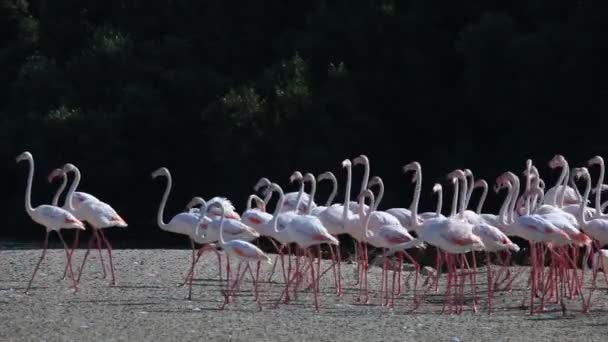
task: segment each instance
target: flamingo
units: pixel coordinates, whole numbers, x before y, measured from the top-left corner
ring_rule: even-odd
[[[451,255],[465,253],[472,250],[483,250],[485,246],[480,238],[472,232],[472,225],[464,221],[464,208],[466,192],[466,182],[463,170],[456,170],[447,176],[451,178],[456,175],[464,183],[460,192],[460,213],[458,217],[438,218],[429,219],[422,222],[418,220],[417,212],[421,189],[421,181],[422,177],[421,166],[418,162],[414,161],[404,166],[404,172],[414,171],[412,181],[416,183],[411,209],[411,218],[412,228],[417,229],[419,237],[412,242],[419,240],[424,241],[441,249],[446,252],[446,261],[448,265],[448,283],[445,297],[444,308],[450,294],[450,290],[452,283],[452,274],[456,272],[455,265],[455,260],[459,259]],[[461,267],[468,266],[463,254],[460,259]],[[470,276],[473,290],[473,296],[475,296],[474,276]],[[475,298],[473,304],[473,310],[476,311]],[[464,274],[461,283],[464,287]]]
[[[365,303],[368,303],[369,299],[367,284],[367,269],[368,265],[366,243],[368,243],[376,248],[381,248],[385,250],[383,257],[383,269],[381,291],[380,299],[382,305],[382,294],[383,290],[387,294],[386,299],[386,306],[393,307],[395,294],[395,272],[393,269],[393,287],[391,305],[388,304],[388,282],[387,257],[386,250],[398,249],[405,243],[415,240],[403,227],[395,225],[384,225],[371,232],[369,228],[370,221],[376,209],[377,205],[374,199],[374,194],[368,189],[358,195],[362,205],[366,197],[370,199],[369,209],[366,216],[363,205],[360,206],[360,216],[364,218],[363,225],[363,239],[362,246],[364,247],[363,252],[363,265],[362,279],[359,280],[360,286],[360,297],[362,287],[365,287],[366,298]],[[416,267],[416,273],[415,290],[417,283],[417,274],[420,266],[408,255],[409,258]],[[415,292],[414,297],[417,303],[417,297]],[[399,263],[398,270],[402,267]]]
[[[74,193],[80,181],[81,173],[77,167],[70,163],[66,163],[63,168],[63,175],[71,172],[75,172],[75,178],[68,191],[66,201],[70,212],[75,213],[75,216],[80,217],[91,225],[93,229],[98,231],[107,248],[110,264],[110,269],[112,278],[111,285],[116,285],[116,280],[112,258],[112,248],[108,240],[102,230],[111,227],[119,227],[126,228],[128,225],[109,204],[101,201],[94,201],[90,200],[82,202],[77,211],[72,205]],[[79,281],[87,258],[90,251],[90,244],[84,257],[79,271],[78,280]]]
[[[589,173],[587,168],[583,167],[576,169],[576,178],[585,178],[586,182],[586,186],[583,197],[583,200],[580,205],[580,209],[578,217],[581,229],[584,231],[596,241],[596,246],[599,251],[604,244],[608,243],[608,216],[595,216],[588,220],[585,218],[584,211],[584,204],[588,199],[591,188],[591,182]],[[590,307],[590,303],[591,293],[595,287],[597,271],[598,269],[594,262],[593,273],[592,287],[586,303],[583,306],[583,311],[588,311]],[[608,282],[605,271],[603,267],[603,259],[599,259],[605,279]],[[596,205],[600,202],[596,200]]]
[[[61,185],[57,190],[52,200],[52,205],[58,206],[59,198],[62,193],[65,189],[67,185],[68,179],[67,175],[62,174],[62,168],[56,168],[51,172],[47,178],[49,183],[53,183],[54,179],[61,175],[62,181]],[[99,199],[92,195],[84,192],[74,192],[74,199],[72,205],[77,209],[79,208],[82,202],[86,200],[99,201]],[[93,231],[94,237],[91,244],[96,242],[99,254],[104,280],[107,276],[102,254],[102,241],[96,233],[96,231]],[[76,231],[72,245],[72,251],[77,247],[79,239],[79,230]],[[67,263],[66,265],[61,279],[65,279],[68,270]],[[67,202],[64,201],[63,209],[68,210]]]
[[[298,205],[297,212],[306,210],[305,206],[309,199],[309,194],[302,191],[285,193],[285,201],[282,211],[291,211],[296,209],[296,205]],[[263,188],[267,188],[271,183],[269,179],[265,177],[261,177],[258,181],[254,186],[254,191],[259,191]],[[297,177],[296,171],[290,178],[290,183],[292,183]],[[313,209],[317,206],[314,202],[311,202]],[[267,204],[266,198],[265,200],[266,204]]]
[[[310,263],[311,276],[313,283],[313,287],[315,310],[318,310],[318,293],[319,291],[318,276],[315,276],[314,263],[314,257],[312,253],[308,248],[312,246],[319,245],[325,243],[338,246],[340,242],[328,232],[317,217],[309,214],[309,212],[313,208],[309,205],[312,200],[312,195],[309,199],[308,212],[303,215],[294,215],[286,224],[282,231],[289,236],[289,239],[295,243],[308,254]],[[284,201],[284,196],[281,188],[273,182],[269,187],[269,191],[276,191],[279,195],[279,199],[277,205],[279,213]],[[298,269],[295,275],[288,280],[286,287],[281,297],[288,291],[290,283],[294,281],[296,276],[299,272]],[[276,232],[279,233],[277,226],[279,216],[277,215],[273,218],[272,223]]]
[[[332,190],[324,206],[319,205],[313,208],[311,212],[312,215],[319,216],[320,213],[325,210],[332,205],[334,199],[337,194],[338,188],[337,180],[335,176],[332,172],[328,171],[321,174],[317,177],[317,186],[323,180],[331,180],[332,184]]]
[[[224,230],[224,225],[227,220],[226,217],[225,208],[221,202],[213,202],[207,207],[203,205],[204,210],[201,213],[201,222],[204,218],[206,213],[211,210],[215,213],[213,209],[217,208],[219,219],[219,235],[218,244],[223,250],[227,258],[226,271],[228,276],[224,293],[224,302],[219,309],[224,309],[225,305],[229,303],[229,297],[234,295],[234,291],[240,282],[246,271],[250,269],[249,261],[264,261],[270,264],[272,263],[270,257],[264,253],[261,249],[247,241],[236,239],[226,241],[223,234]],[[240,261],[239,265],[244,262],[247,264],[242,274],[236,274],[236,278],[231,287],[229,282],[230,268],[230,256]],[[262,309],[261,303],[257,294],[257,279],[253,278],[256,301],[260,310]]]
[[[527,207],[527,211],[525,215],[515,217],[513,209],[518,198],[513,197],[511,201],[511,205],[508,219],[504,212],[499,219],[502,224],[503,232],[510,236],[518,236],[530,241],[531,259],[532,267],[530,276],[530,280],[532,285],[530,295],[530,314],[534,315],[534,297],[536,296],[538,284],[543,284],[541,268],[543,264],[541,257],[541,253],[537,251],[539,243],[561,244],[565,241],[571,240],[568,234],[556,226],[541,215],[530,213],[530,207]],[[519,193],[519,179],[511,172],[506,172],[497,178],[496,184],[501,187],[510,182],[513,186],[513,194]],[[542,197],[543,193],[539,188],[534,188],[529,190],[535,192]],[[543,308],[544,293],[541,299],[541,311]]]
[[[191,268],[194,267],[196,250],[195,241],[196,237],[195,232],[199,223],[199,216],[190,212],[184,212],[176,214],[168,223],[165,223],[163,219],[163,215],[172,186],[172,177],[170,172],[166,167],[162,167],[152,172],[151,176],[154,180],[159,177],[167,177],[167,184],[160,203],[157,215],[157,224],[161,230],[188,236],[192,251],[191,264]],[[179,284],[182,286],[186,284],[188,277],[186,277],[183,283]]]
[[[555,169],[553,168],[561,167],[562,171],[559,179],[555,186],[547,190],[544,196],[544,203],[556,206],[563,206],[563,204],[578,204],[580,198],[574,189],[566,184],[567,180],[567,174],[569,171],[568,164],[563,155],[556,154],[549,163],[550,168]]]
[[[437,203],[435,212],[430,212],[420,213],[419,216],[422,221],[423,221],[429,218],[437,218],[446,217],[440,212],[442,211],[443,197],[443,189],[441,184],[439,183],[435,183],[432,189],[433,193],[437,194]]]
[[[35,208],[32,207],[31,200],[31,193],[34,170],[34,162],[32,154],[26,151],[17,156],[16,161],[18,163],[22,161],[27,160],[29,164],[29,169],[25,197],[25,208],[26,212],[34,222],[44,226],[46,230],[42,253],[35,267],[24,293],[28,293],[38,269],[45,256],[48,245],[49,236],[52,231],[56,232],[64,246],[69,273],[72,279],[74,289],[77,290],[77,283],[72,271],[71,254],[67,245],[60,231],[62,229],[74,229],[85,230],[84,224],[68,211],[54,205],[40,205]]]

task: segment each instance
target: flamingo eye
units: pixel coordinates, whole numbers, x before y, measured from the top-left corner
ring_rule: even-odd
[[[502,244],[508,244],[509,242],[507,238],[503,238],[502,240]]]

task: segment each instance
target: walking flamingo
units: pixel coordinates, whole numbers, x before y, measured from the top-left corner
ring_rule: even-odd
[[[52,183],[56,177],[61,176],[62,182],[60,186],[57,190],[52,200],[52,205],[58,206],[59,198],[62,193],[65,189],[67,185],[68,179],[67,175],[62,174],[62,168],[56,168],[48,175],[48,182]],[[87,200],[100,201],[94,196],[84,192],[75,192],[72,205],[77,209],[78,209],[83,201]],[[90,244],[96,243],[98,250],[102,268],[103,278],[105,279],[107,275],[102,253],[102,246],[103,242],[99,237],[95,230],[93,230],[94,237]],[[72,245],[72,254],[78,245],[79,239],[79,234],[80,230],[76,230]],[[65,279],[68,269],[67,263],[66,265],[61,279]],[[65,200],[62,209],[69,210],[67,202]]]
[[[226,241],[223,236],[224,228],[224,224],[227,219],[224,206],[219,202],[213,202],[209,207],[204,206],[200,216],[202,221],[207,212],[217,207],[219,219],[219,235],[218,244],[223,250],[226,255],[227,260],[226,267],[227,278],[226,287],[224,293],[224,302],[220,307],[222,310],[229,302],[229,298],[234,295],[234,291],[238,286],[246,271],[250,269],[249,261],[264,261],[270,264],[272,263],[270,257],[254,245],[249,242],[237,239]],[[231,287],[229,282],[230,276],[230,256],[239,260],[239,269],[242,262],[246,262],[246,266],[242,274],[236,274],[236,278]],[[256,301],[260,310],[262,309],[261,303],[257,294],[257,279],[253,278]]]
[[[34,222],[44,226],[46,230],[42,253],[35,267],[31,278],[24,292],[28,293],[38,269],[46,254],[49,236],[52,231],[56,232],[64,246],[69,273],[73,283],[74,289],[77,290],[77,283],[72,270],[71,253],[59,229],[85,229],[84,224],[68,211],[53,205],[40,205],[35,208],[32,207],[31,200],[31,193],[34,170],[34,162],[32,154],[26,150],[15,159],[17,163],[27,159],[29,165],[29,169],[25,197],[25,208],[26,212]]]
[[[118,227],[126,228],[128,225],[111,206],[104,202],[91,200],[82,202],[77,211],[72,205],[73,195],[80,181],[81,175],[79,169],[71,163],[66,163],[63,168],[64,175],[70,172],[75,172],[75,178],[68,191],[66,201],[70,212],[75,212],[77,217],[81,217],[93,227],[93,229],[97,229],[107,248],[109,258],[111,275],[112,277],[111,285],[116,285],[116,278],[114,273],[114,269],[112,257],[112,249],[111,245],[103,232],[103,228]],[[79,271],[78,280],[79,281],[87,258],[90,251],[90,243],[84,258]]]

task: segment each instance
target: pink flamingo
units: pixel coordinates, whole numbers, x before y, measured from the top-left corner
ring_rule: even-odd
[[[227,219],[224,206],[219,202],[213,202],[209,207],[203,206],[204,210],[201,211],[201,220],[203,220],[207,211],[217,208],[219,219],[219,237],[218,241],[219,245],[224,251],[227,257],[226,269],[227,277],[226,287],[224,293],[224,302],[220,307],[222,310],[228,302],[231,296],[234,296],[234,291],[238,286],[247,271],[251,271],[249,262],[254,261],[264,261],[270,264],[272,263],[270,258],[256,246],[247,241],[236,239],[225,241],[223,234],[224,224]],[[235,282],[230,286],[230,257],[236,258],[239,262],[238,270],[244,261],[246,265],[241,274],[237,272]],[[262,309],[261,303],[257,291],[257,279],[252,277],[255,293],[256,301],[260,310]]]
[[[413,171],[414,173],[412,181],[416,183],[411,210],[411,222],[413,226],[419,233],[418,240],[424,241],[441,249],[446,251],[446,262],[448,266],[448,283],[445,297],[444,310],[450,296],[453,278],[458,279],[453,275],[456,271],[456,260],[460,259],[460,267],[469,266],[463,253],[473,250],[483,250],[484,245],[480,238],[472,232],[472,226],[464,221],[464,208],[466,192],[466,182],[464,172],[460,170],[456,170],[447,177],[456,176],[463,181],[463,188],[460,194],[460,215],[457,217],[439,218],[429,219],[423,222],[419,222],[417,214],[421,188],[421,182],[422,176],[420,163],[416,162],[412,162],[404,166],[404,172]],[[475,290],[474,279],[471,275],[471,281],[473,289],[473,296],[475,297]],[[464,288],[464,274],[462,274],[461,287]],[[472,310],[476,311],[475,298]],[[452,254],[456,255],[461,254],[460,258],[453,256]],[[456,312],[459,312],[458,307]]]
[[[69,273],[73,283],[74,289],[77,290],[77,283],[72,271],[71,254],[68,247],[59,229],[85,229],[84,224],[68,211],[53,205],[40,205],[33,209],[31,203],[31,192],[34,170],[34,162],[32,154],[27,151],[20,154],[16,159],[17,163],[27,159],[29,165],[29,169],[25,197],[25,209],[27,213],[33,221],[46,227],[46,233],[42,253],[35,267],[31,278],[24,292],[28,293],[35,276],[40,265],[46,254],[49,236],[52,231],[56,231],[60,239],[64,246]]]
[[[66,188],[68,180],[67,175],[62,174],[62,168],[56,168],[48,175],[48,182],[52,183],[55,179],[61,175],[62,181],[61,185],[57,190],[52,200],[52,205],[58,206],[59,198],[61,194]],[[93,195],[83,192],[75,192],[72,205],[77,209],[79,208],[81,203],[87,200],[98,201],[100,200]],[[99,254],[104,280],[107,275],[102,253],[102,241],[93,229],[94,238],[92,239],[96,242]],[[76,230],[72,245],[72,251],[78,246],[79,236],[79,230]],[[68,270],[67,263],[66,265],[61,279],[65,279]],[[63,209],[68,210],[68,204],[64,201]]]
[[[101,201],[94,201],[90,200],[82,202],[77,211],[72,205],[74,193],[80,181],[81,175],[77,167],[70,163],[66,163],[63,168],[64,175],[70,172],[75,172],[75,178],[67,194],[66,200],[70,212],[75,213],[75,216],[80,217],[91,225],[93,229],[98,231],[107,248],[109,258],[112,280],[111,284],[116,286],[116,280],[114,272],[114,268],[112,258],[112,248],[108,240],[103,232],[103,229],[116,226],[126,228],[127,224],[111,206]],[[79,272],[77,281],[79,281],[87,258],[90,251],[90,242],[89,247],[83,259]]]

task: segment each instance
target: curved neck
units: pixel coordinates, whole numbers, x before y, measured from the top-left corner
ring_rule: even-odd
[[[451,206],[450,217],[454,217],[456,215],[457,209],[457,205],[459,193],[459,180],[456,178],[453,183],[453,193]]]
[[[272,196],[272,192],[270,191],[268,191],[265,196],[263,200],[264,201],[264,205],[267,206],[267,205],[270,200]]]
[[[570,171],[567,162],[566,162],[563,169],[564,177],[561,191],[559,193],[559,197],[557,201],[557,203],[559,207],[563,207],[564,205],[564,200],[567,187],[568,178],[569,172]]]
[[[373,204],[374,204],[373,210],[377,210],[380,203],[384,195],[385,190],[383,181],[380,178],[378,182],[379,190],[378,195],[376,198],[376,200],[371,202]]]
[[[28,158],[29,167],[27,183],[26,187],[25,200],[25,209],[28,214],[33,214],[34,210],[31,203],[31,194],[32,186],[34,171],[34,162],[33,158]]]
[[[252,201],[254,200],[254,196],[256,195],[251,194],[253,195],[249,195],[249,196],[246,203],[246,210],[247,210],[251,209],[252,205]]]
[[[223,235],[223,228],[225,220],[225,210],[223,206],[224,205],[218,205],[216,206],[220,208],[221,218],[220,216],[219,231],[219,245],[222,246],[226,243],[225,242]],[[201,213],[201,219],[204,215],[205,217],[205,213]]]
[[[52,205],[54,206],[58,206],[59,198],[61,194],[65,189],[66,188],[68,179],[67,180],[67,175],[63,174],[62,177],[62,182],[60,186],[55,193],[53,198],[52,201]]]
[[[415,176],[416,178],[416,183],[412,203],[410,208],[411,214],[411,225],[413,229],[418,228],[420,225],[417,218],[418,212],[418,206],[421,190],[421,182],[422,180],[421,167],[417,167]]]
[[[274,210],[272,219],[270,222],[273,228],[274,232],[278,232],[278,228],[277,226],[278,222],[278,218],[284,203],[284,194],[282,190],[283,189],[278,188],[275,190],[279,193],[279,197]]]
[[[601,192],[604,179],[605,170],[605,166],[603,160],[599,163],[600,169],[600,173],[598,181],[595,189],[596,193],[595,194],[595,205],[596,211],[594,215],[594,216],[598,217],[601,216],[602,209],[601,206]],[[586,205],[586,200],[582,203]]]
[[[477,215],[481,214],[481,211],[485,202],[488,192],[488,184],[485,182],[483,182],[482,185],[483,191],[478,203],[476,210]]]
[[[526,171],[526,185],[525,192],[529,191],[531,187],[531,180],[532,174],[531,176],[532,169],[532,165],[529,159],[527,164]],[[526,200],[525,206],[526,204],[526,214],[528,215],[530,214],[530,210],[531,202],[530,196],[527,196],[525,202]]]
[[[511,200],[509,208],[509,222],[513,222],[514,220],[514,216],[515,206],[519,195],[520,185],[519,179],[515,176],[513,175],[512,179],[513,185],[513,191],[512,189],[513,194],[511,198]]]
[[[368,228],[371,217],[374,210],[373,208],[376,206],[374,199],[372,194],[372,196],[365,196],[361,198],[360,208],[362,217],[365,217],[364,224],[364,238],[367,239],[368,235]],[[365,216],[364,211],[364,198],[366,197],[370,197],[370,202],[368,212]]]
[[[510,182],[506,185],[508,190],[507,195],[504,200],[499,212],[499,222],[500,222],[504,224],[508,224],[506,214],[508,208],[511,203],[512,198],[513,194],[513,188]]]
[[[73,202],[72,203],[73,195],[74,193],[79,184],[81,178],[81,174],[78,168],[74,168],[73,171],[75,175],[74,181],[72,183],[67,194],[65,199],[67,207],[69,211],[74,211]]]
[[[305,215],[310,215],[312,211],[312,205],[313,201],[316,191],[316,181],[313,175],[310,179],[311,187],[307,208],[305,213],[307,214]]]
[[[470,176],[466,176],[465,181],[465,183],[467,186],[468,191],[466,193],[465,204],[464,204],[467,209],[474,190],[474,176],[471,172],[469,175]]]
[[[360,193],[367,189],[370,176],[370,167],[369,162],[367,159],[364,163],[364,173],[361,185]]]
[[[437,202],[436,211],[436,215],[439,216],[441,215],[442,206],[443,198],[443,193],[442,189],[439,189],[437,192]]]
[[[466,177],[463,179],[461,179],[463,183],[462,185],[462,189],[460,192],[460,199],[459,197],[460,205],[460,219],[464,221],[464,215],[467,190],[467,182]]]
[[[326,205],[328,207],[332,204],[337,194],[338,188],[337,180],[335,177],[331,177],[332,185],[332,191],[330,195],[327,200]]]
[[[297,198],[296,197],[296,201],[294,209],[295,212],[298,213],[301,203],[303,199],[304,187],[305,187],[304,180],[302,179],[300,179],[300,185]]]
[[[562,166],[562,170],[558,179],[555,186],[556,188],[556,194],[554,197],[554,202],[552,203],[547,203],[555,206],[557,206],[559,202],[558,201],[560,186],[564,181],[564,180],[566,177],[568,171],[566,165]]]
[[[587,223],[585,219],[585,208],[591,189],[591,180],[589,176],[586,176],[586,185],[583,197],[583,201],[581,201],[580,205],[580,209],[578,213],[578,217],[579,223],[584,227]]]
[[[352,175],[352,167],[351,163],[346,165],[347,173],[347,180],[345,194],[343,206],[343,211],[342,220],[345,225],[348,217],[348,212],[350,200],[351,191]]]
[[[166,229],[167,225],[163,220],[163,215],[168,197],[172,187],[172,178],[170,173],[166,173],[167,181],[166,187],[161,200],[157,214],[157,222],[158,226],[162,229]],[[204,216],[203,214],[200,215]]]

